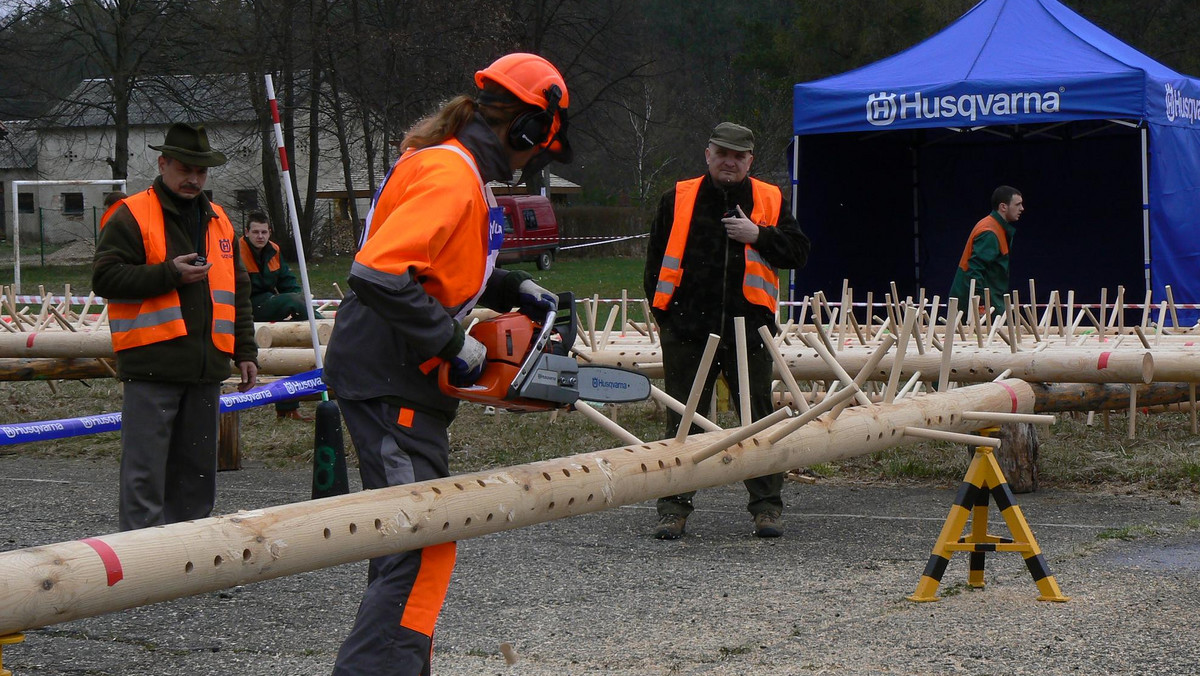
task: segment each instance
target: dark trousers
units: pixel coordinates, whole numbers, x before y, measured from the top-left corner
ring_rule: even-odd
[[[216,488],[218,423],[220,384],[183,384],[128,380],[124,385],[122,416],[122,454],[120,471],[119,526],[123,531],[208,517],[214,507]]]
[[[676,399],[686,402],[692,387],[704,350],[704,342],[663,340],[662,347],[666,392]],[[773,409],[770,391],[773,361],[756,332],[748,331],[747,342],[750,400],[752,421],[769,415]],[[734,336],[729,336],[722,339],[705,383],[697,410],[703,414],[709,410],[718,373],[725,375],[736,410],[739,397],[736,350]],[[743,481],[749,493],[748,511],[753,515],[769,511],[782,512],[781,491],[784,479],[783,474],[778,473]],[[656,509],[661,517],[670,514],[688,516],[693,510],[694,491],[658,499]],[[681,422],[681,415],[668,410],[668,437],[674,437]],[[688,433],[700,433],[704,430],[693,423]]]
[[[410,676],[429,675],[434,627],[443,603],[455,561],[455,542],[370,559],[367,586],[354,625],[339,651],[333,672],[334,676]],[[364,489],[375,489],[448,476],[448,421],[377,400],[359,401],[340,399],[339,404],[358,455]]]
[[[286,293],[273,296],[253,309],[254,321],[259,322],[298,321],[308,321],[302,293]],[[284,413],[300,409],[300,401],[297,399],[275,403],[275,408],[278,413]],[[314,311],[314,316],[317,320],[322,318],[321,314]]]

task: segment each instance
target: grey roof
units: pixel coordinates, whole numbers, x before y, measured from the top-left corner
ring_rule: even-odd
[[[6,121],[0,124],[8,133],[0,137],[0,169],[36,169],[38,136],[31,124],[26,121]]]
[[[254,104],[250,99],[247,76],[243,74],[221,74],[217,75],[164,75],[139,78],[135,83],[129,104],[129,124],[134,125],[164,125],[179,121],[192,122],[252,122],[256,119]],[[52,111],[44,125],[54,127],[106,127],[113,123],[112,114],[113,102],[107,78],[85,79]]]
[[[580,185],[558,175],[551,173],[549,175],[549,188],[552,193],[572,193],[579,192],[583,189]],[[497,181],[493,181],[488,184],[497,194],[524,194],[528,189],[524,186],[520,186],[514,189],[510,189],[509,184]],[[514,173],[514,181],[519,182],[521,177],[521,171],[519,170]]]

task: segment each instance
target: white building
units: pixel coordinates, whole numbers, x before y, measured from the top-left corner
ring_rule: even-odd
[[[157,161],[159,153],[148,146],[162,144],[167,128],[174,122],[204,123],[212,146],[229,157],[227,164],[210,169],[206,190],[210,198],[225,208],[236,226],[242,225],[246,213],[266,206],[261,167],[263,152],[257,107],[267,116],[268,102],[251,100],[246,75],[162,76],[139,80],[129,103],[127,193],[147,189],[158,174]],[[28,179],[55,180],[110,180],[116,136],[109,89],[104,79],[84,80],[45,120],[27,124],[35,148],[34,166],[0,168],[0,180]],[[104,212],[103,199],[115,186],[24,186],[19,193],[22,242],[43,239],[54,244],[84,239],[94,242],[98,218]],[[319,184],[335,183],[341,175],[335,141],[321,134],[322,156],[331,158],[320,165]],[[307,179],[307,129],[296,128],[297,148],[292,149],[291,168],[302,191]],[[12,205],[6,205],[7,220],[11,220]]]

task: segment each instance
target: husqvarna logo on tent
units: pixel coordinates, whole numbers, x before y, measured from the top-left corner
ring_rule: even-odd
[[[971,93],[959,95],[927,96],[920,92],[900,94],[883,91],[868,96],[866,103],[866,119],[872,126],[889,126],[898,120],[914,120],[948,118],[961,118],[973,122],[982,117],[1008,116],[1012,115],[1056,113],[1062,108],[1060,91],[1032,92]]]
[[[1165,108],[1167,119],[1173,122],[1177,119],[1185,119],[1194,124],[1200,116],[1200,100],[1184,96],[1182,89],[1176,89],[1168,82],[1165,86]]]

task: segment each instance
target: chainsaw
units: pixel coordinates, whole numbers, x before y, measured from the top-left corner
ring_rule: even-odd
[[[645,400],[651,395],[650,379],[639,372],[615,367],[581,365],[569,354],[576,338],[576,321],[574,297],[571,292],[559,293],[559,310],[551,310],[541,322],[514,311],[475,323],[469,334],[485,346],[487,355],[481,376],[474,384],[458,388],[449,382],[449,363],[441,364],[438,377],[440,390],[449,396],[513,411],[545,411],[570,407],[578,400],[600,403],[626,403]]]

